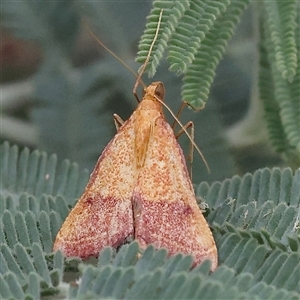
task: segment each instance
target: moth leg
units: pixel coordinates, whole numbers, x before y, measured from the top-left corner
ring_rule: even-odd
[[[189,171],[191,180],[192,180],[192,170],[193,158],[194,146],[192,141],[194,141],[194,123],[191,121],[188,122],[188,123],[183,126],[183,128],[181,128],[177,134],[175,134],[176,139],[178,139],[183,133],[187,133],[185,131],[190,128],[190,137],[192,140],[190,143],[190,147],[188,156],[188,160],[190,165]],[[179,117],[184,108],[188,105],[188,103],[184,101],[183,101],[176,115],[176,116],[179,120]],[[171,127],[172,127],[173,131],[174,131],[176,124],[177,124],[175,119],[174,121]]]
[[[176,116],[179,120],[180,115],[184,108],[187,104],[185,101],[183,101],[176,115]],[[174,121],[171,127],[172,127],[173,130],[173,132],[177,123],[175,119],[174,120]]]
[[[193,142],[194,140],[194,123],[191,121],[190,121],[184,125],[183,128],[181,128],[177,134],[175,134],[176,139],[178,139],[185,131],[186,130],[190,129],[190,136]],[[190,177],[192,181],[192,168],[193,160],[194,146],[192,142],[190,142],[190,147],[188,156],[188,160],[190,165]]]
[[[120,127],[124,124],[124,120],[118,115],[117,114],[113,114],[115,126],[117,130],[118,131]]]

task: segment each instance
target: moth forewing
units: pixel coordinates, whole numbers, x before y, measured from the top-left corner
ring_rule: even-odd
[[[147,147],[144,163],[139,169],[136,183],[133,192],[132,198],[134,210],[134,227],[135,237],[142,248],[149,244],[154,244],[157,248],[166,247],[171,255],[179,252],[194,255],[194,265],[206,259],[211,259],[213,271],[217,265],[217,251],[212,234],[197,204],[192,184],[190,180],[183,153],[170,126],[165,119],[162,110],[161,103],[156,101],[153,93],[158,87],[161,89],[162,82],[153,82],[146,90],[145,95],[136,112],[136,119],[147,136],[145,143]],[[134,148],[138,149],[139,145]]]
[[[64,222],[56,238],[53,250],[61,249],[68,256],[78,256],[83,258],[95,255],[96,257],[104,246],[118,246],[122,244],[124,240],[133,235],[133,220],[131,196],[131,191],[134,187],[136,180],[136,169],[132,161],[134,161],[134,144],[129,142],[134,138],[133,124],[128,119],[119,130],[115,136],[104,149],[91,175],[88,183],[83,194]]]

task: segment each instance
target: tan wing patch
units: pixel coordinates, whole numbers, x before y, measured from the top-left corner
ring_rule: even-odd
[[[99,159],[94,169],[84,193],[68,216],[61,228],[56,238],[54,246],[54,250],[61,250],[68,256],[74,256],[87,257],[93,255],[98,255],[99,251],[106,246],[118,246],[129,236],[133,234],[132,195],[132,191],[136,181],[136,173],[134,161],[134,132],[131,120],[130,118],[120,129],[113,139],[106,147]]]

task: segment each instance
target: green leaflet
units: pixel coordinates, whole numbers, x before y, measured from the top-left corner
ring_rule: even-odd
[[[220,15],[210,27],[202,42],[193,62],[187,69],[184,75],[182,90],[182,98],[189,103],[196,109],[200,109],[204,107],[209,95],[210,87],[214,79],[217,66],[222,58],[229,40],[233,34],[235,27],[239,21],[240,17],[246,8],[249,2],[248,0],[241,1],[232,1],[224,13]]]
[[[218,2],[218,1],[213,2],[209,0],[203,1],[196,0],[190,2],[190,6],[188,10],[186,10],[185,14],[181,19],[170,41],[169,54],[168,60],[172,64],[171,69],[180,73],[185,73],[190,64],[194,61],[195,55],[201,47],[203,41],[206,37],[206,35],[214,24],[215,20],[219,18],[221,14],[225,13],[231,1]]]
[[[137,61],[143,63],[144,63],[149,51],[152,42],[154,38],[158,23],[159,17],[162,9],[163,13],[160,28],[161,28],[158,34],[157,42],[154,45],[152,53],[150,62],[148,68],[152,77],[155,73],[158,65],[163,56],[163,52],[164,52],[167,46],[168,42],[172,36],[180,20],[189,6],[189,0],[181,1],[172,0],[168,1],[153,1],[153,8],[147,18],[148,22],[146,28],[142,37],[139,44],[139,51],[137,55]]]
[[[224,1],[222,2],[209,0],[205,1],[194,0],[190,1],[169,1],[154,1],[152,9],[148,17],[148,23],[139,44],[139,51],[137,57],[137,61],[143,63],[146,58],[155,35],[160,12],[163,8],[163,15],[159,33],[150,58],[149,71],[149,75],[153,76],[159,63],[163,56],[163,52],[168,48],[168,60],[170,64],[170,70],[185,74],[182,90],[182,98],[190,104],[197,110],[203,107],[208,97],[209,89],[214,77],[216,68],[224,53],[226,44],[230,38],[242,12],[246,9],[249,1]]]
[[[249,270],[236,274],[233,268],[226,267],[226,262],[212,274],[209,274],[209,269],[205,263],[190,271],[187,263],[184,268],[174,269],[176,265],[181,264],[183,258],[176,256],[157,264],[156,255],[151,258],[154,253],[160,254],[161,251],[154,251],[153,247],[148,247],[141,259],[146,255],[147,259],[147,269],[141,269],[142,272],[136,273],[139,262],[130,266],[125,267],[110,265],[99,267],[85,266],[82,270],[83,274],[82,279],[82,285],[74,288],[69,296],[73,298],[85,295],[105,297],[118,297],[122,299],[145,299],[149,298],[164,299],[175,299],[187,297],[190,299],[200,299],[208,297],[227,299],[229,297],[236,299],[240,297],[253,297],[253,292],[258,286],[262,288],[261,294],[271,290],[271,295],[277,296],[282,294],[291,297],[297,297],[297,281],[288,289],[280,288],[287,279],[284,268],[293,263],[296,271],[299,272],[299,255],[294,254],[287,259],[279,252],[267,259],[262,269],[270,267],[271,260],[277,258],[278,265],[281,265],[281,275],[270,271],[264,276],[256,270]],[[261,263],[265,257],[261,255],[258,257],[253,255],[250,260],[248,266],[253,266],[255,261],[260,258]],[[165,265],[173,266],[172,272],[169,272]],[[135,246],[133,242],[125,251],[132,251],[131,247]],[[277,291],[272,284],[278,280],[278,284]],[[249,247],[249,251],[253,253],[253,248]],[[260,269],[259,263],[255,266]],[[115,285],[110,285],[112,280]],[[297,274],[291,273],[291,277]],[[117,278],[116,282],[112,278]],[[126,289],[123,285],[127,285]],[[229,259],[227,264],[230,264]]]
[[[297,1],[293,0],[285,1],[270,1],[262,0],[265,10],[266,14],[266,18],[264,18],[268,24],[268,28],[269,32],[272,36],[270,43],[272,43],[272,47],[276,53],[275,60],[277,68],[281,73],[281,76],[285,79],[292,81],[295,75],[298,63],[297,62],[297,46],[295,40],[295,30],[297,26],[296,18],[297,16]]]
[[[173,1],[154,1],[143,36],[141,37],[137,61],[144,63],[157,28],[158,16],[163,8],[163,16],[157,40],[154,45],[150,58],[149,75],[153,76],[165,50],[169,50],[168,57],[171,72],[184,73],[182,91],[182,99],[190,104],[196,109],[203,108],[207,100],[212,82],[215,76],[216,67],[222,58],[227,44],[241,15],[248,5],[249,1],[203,1],[194,0],[186,1]],[[268,125],[272,142],[276,150],[282,152],[284,148],[289,159],[297,161],[295,166],[299,165],[299,151],[294,152],[286,146],[292,145],[295,149],[299,148],[299,61],[299,37],[297,22],[299,18],[299,8],[296,0],[286,1],[262,1],[263,5],[254,5],[255,13],[260,13],[264,16],[262,21],[268,24],[265,35],[269,45],[266,49],[268,55],[272,55],[270,59],[276,72],[260,74],[260,82],[261,90],[265,90],[263,98],[274,99],[271,78],[275,81],[275,98],[281,97],[286,98],[279,111],[278,104],[268,101],[267,112]],[[282,128],[278,122],[279,114],[284,124]],[[262,51],[260,60],[267,54]],[[289,84],[284,83],[284,79],[294,83]],[[290,144],[285,145],[286,137]],[[290,97],[292,101],[286,101]]]
[[[1,195],[7,195],[13,198],[11,204],[16,197],[26,192],[29,195],[37,196],[48,195],[62,195],[73,204],[75,200],[82,192],[88,179],[88,175],[87,171],[81,171],[79,172],[77,164],[71,164],[67,159],[58,166],[57,165],[57,159],[56,155],[49,156],[44,152],[34,151],[30,153],[26,147],[20,154],[16,146],[10,147],[8,143],[6,142],[0,146],[1,166],[0,172],[1,176]]]
[[[198,196],[202,196],[209,205],[210,206],[215,208],[220,205],[224,205],[226,201],[235,208],[245,204],[249,204],[249,202],[255,201],[258,208],[266,202],[271,201],[276,205],[280,203],[284,203],[287,205],[298,207],[300,206],[300,173],[299,169],[294,172],[289,168],[282,169],[276,168],[271,169],[265,168],[257,170],[254,174],[248,173],[241,177],[237,175],[222,182],[215,182],[210,186],[205,182],[200,183],[196,190]]]
[[[260,63],[260,80],[259,85],[261,98],[263,102],[265,113],[270,139],[275,151],[281,153],[284,158],[289,161],[291,165],[299,166],[300,156],[300,108],[300,93],[299,89],[300,79],[300,64],[299,51],[300,47],[299,32],[299,12],[294,1],[278,2],[279,3],[265,1],[268,18],[261,17],[262,26],[261,31],[262,38],[260,50],[261,54]]]
[[[214,227],[217,232],[235,232],[243,236],[254,237],[261,243],[268,245],[273,248],[278,247],[281,249],[290,249],[287,251],[299,251],[299,232],[300,182],[300,171],[299,169],[293,174],[292,170],[288,168],[282,170],[276,168],[259,170],[252,174],[247,174],[242,177],[234,176],[232,179],[221,182],[216,182],[209,187],[205,182],[201,183],[197,189],[197,194],[204,199],[210,208],[210,213],[207,218],[209,222],[214,224]]]
[[[75,195],[78,188],[75,184],[66,185],[70,178],[76,178],[78,186],[87,181],[85,177],[80,177],[77,169],[62,176],[61,171],[53,173],[52,182],[57,182],[57,178],[63,178],[65,195],[39,195],[44,191],[51,190],[54,194],[58,191],[37,179],[41,187],[37,189],[34,180],[29,181],[34,187],[28,186],[28,181],[33,175],[23,171],[22,165],[27,161],[25,170],[32,170],[36,179],[43,177],[47,169],[48,156],[44,153],[26,151],[19,153],[16,147],[4,143],[1,149],[1,161],[6,158],[2,171],[14,169],[5,176],[1,176],[0,219],[1,238],[0,255],[0,270],[1,298],[36,298],[48,295],[76,299],[82,298],[145,299],[149,298],[164,299],[176,299],[180,298],[199,299],[208,298],[229,299],[262,299],[267,296],[273,298],[298,299],[300,291],[298,276],[300,271],[299,207],[300,201],[300,169],[293,172],[288,168],[281,170],[277,168],[259,170],[253,174],[247,174],[243,177],[235,176],[222,182],[216,182],[210,186],[206,183],[201,183],[197,189],[197,194],[205,199],[209,206],[208,221],[212,226],[219,253],[219,267],[213,274],[209,273],[210,265],[207,261],[191,270],[192,257],[179,254],[168,258],[166,249],[155,250],[150,244],[144,251],[140,250],[136,242],[125,245],[117,251],[108,247],[102,250],[95,266],[81,261],[78,268],[78,259],[65,259],[61,252],[51,253],[54,238],[70,208],[69,203],[74,203],[66,196]],[[64,283],[64,270],[70,274],[80,272],[81,281],[75,284]],[[62,164],[55,165],[55,170],[61,170]],[[10,182],[6,176],[11,176],[16,182]],[[33,153],[36,159],[29,159]],[[19,169],[22,180],[18,179]],[[19,160],[23,161],[17,168]]]
[[[1,279],[3,283],[4,289],[1,288],[1,298],[8,298],[12,297],[18,299],[23,299],[25,294],[29,294],[32,297],[38,298],[42,295],[52,295],[56,294],[60,291],[57,287],[58,283],[61,282],[63,273],[63,264],[49,264],[47,261],[47,255],[42,250],[40,246],[32,243],[31,250],[27,249],[27,251],[21,244],[16,244],[14,248],[10,249],[5,245],[1,245],[1,263],[6,269],[6,271],[1,270]],[[63,256],[59,252],[54,255],[54,261],[62,261]]]

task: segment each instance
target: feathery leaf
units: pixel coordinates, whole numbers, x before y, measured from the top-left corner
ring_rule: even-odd
[[[270,36],[270,43],[272,43],[272,47],[276,53],[275,60],[277,69],[280,71],[282,77],[292,82],[296,72],[297,64],[297,50],[295,42],[295,29],[297,25],[296,22],[297,11],[296,7],[298,2],[294,0],[282,1],[274,1],[262,0],[264,5],[266,13],[266,17],[265,19],[268,24]]]

